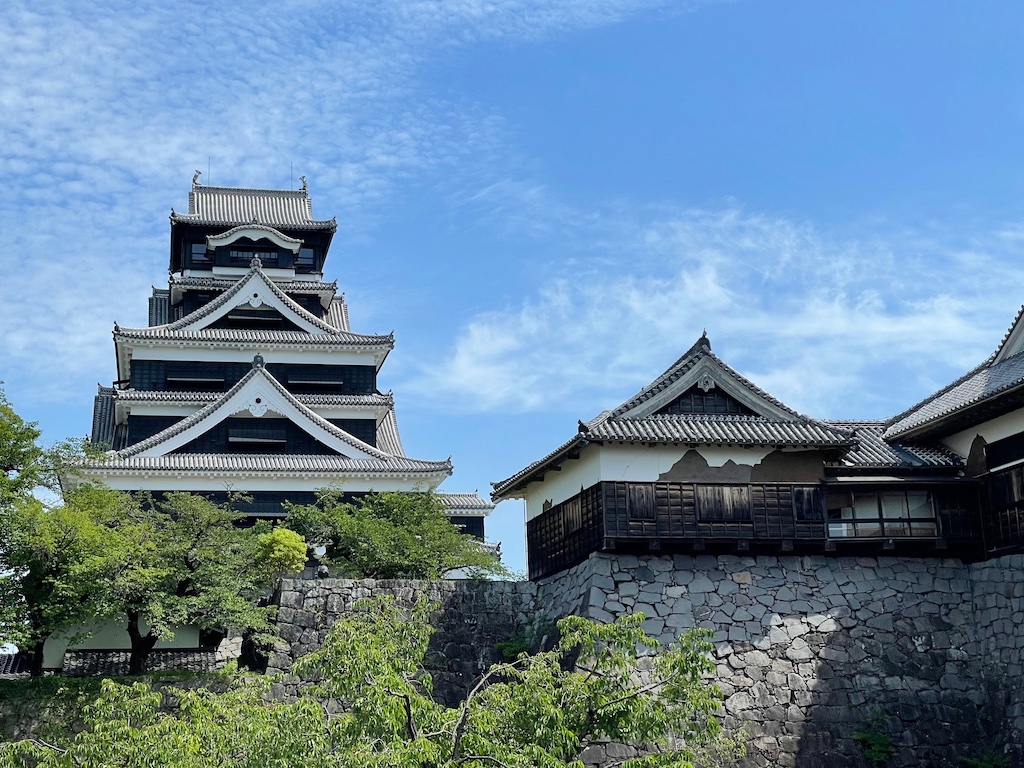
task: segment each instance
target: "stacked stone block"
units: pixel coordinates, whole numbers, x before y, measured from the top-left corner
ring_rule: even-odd
[[[285,582],[280,597],[279,627],[284,641],[270,662],[270,671],[286,672],[297,657],[319,646],[331,622],[364,596],[389,594],[408,606],[422,594],[440,605],[428,661],[440,698],[455,704],[480,672],[501,658],[498,643],[531,634],[545,621],[573,613],[608,622],[627,612],[644,611],[644,629],[667,644],[691,626],[712,631],[718,682],[725,696],[723,714],[727,729],[744,733],[748,744],[747,766],[795,766],[799,768],[859,768],[866,765],[855,735],[873,729],[889,740],[896,752],[889,765],[960,768],[960,757],[980,757],[995,749],[1008,757],[1015,768],[1024,768],[1024,556],[1009,556],[983,563],[905,558],[688,556],[639,556],[596,553],[572,569],[536,583],[297,580]],[[588,766],[604,766],[632,754],[629,745],[595,744],[582,755]],[[294,695],[294,679],[278,693]]]

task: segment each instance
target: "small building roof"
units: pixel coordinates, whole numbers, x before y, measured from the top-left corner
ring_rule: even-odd
[[[906,444],[898,441],[888,441],[884,438],[885,422],[881,420],[831,421],[825,422],[833,427],[851,432],[856,440],[856,444],[845,452],[833,465],[852,468],[900,468],[905,469],[928,468],[963,468],[963,459],[939,445]]]
[[[493,511],[496,505],[490,501],[479,497],[477,492],[464,493],[437,492],[437,495],[449,514],[453,516],[475,517],[479,516],[486,517]]]
[[[710,341],[705,333],[676,361],[649,385],[617,407],[587,422],[580,422],[578,434],[543,458],[504,480],[493,484],[492,499],[499,500],[511,496],[590,444],[629,443],[699,446],[762,447],[843,450],[854,445],[855,441],[850,431],[802,416],[746,379],[712,353]],[[744,410],[744,414],[674,413],[661,412],[694,386],[703,391],[721,390]]]

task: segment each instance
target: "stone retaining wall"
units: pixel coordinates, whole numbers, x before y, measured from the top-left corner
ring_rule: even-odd
[[[424,595],[440,607],[433,620],[436,630],[430,643],[426,665],[433,677],[435,695],[450,706],[458,703],[481,673],[503,658],[497,644],[530,634],[535,624],[537,585],[531,582],[455,581],[432,582],[420,581],[366,580],[358,581],[339,579],[309,580],[285,580],[279,595],[278,629],[282,640],[269,662],[268,673],[288,673],[295,659],[320,647],[330,625],[344,612],[351,610],[355,601],[372,596],[393,596],[400,605],[411,606]],[[295,694],[294,684],[286,682],[276,693],[287,696]]]
[[[1024,592],[1024,556],[1015,556],[969,566],[959,562],[887,558],[643,556],[595,554],[575,568],[539,583],[541,602],[606,622],[637,609],[648,615],[644,629],[668,643],[684,629],[697,626],[713,630],[719,683],[725,694],[726,728],[747,731],[748,765],[844,768],[865,765],[854,736],[877,711],[877,729],[887,733],[898,752],[892,766],[957,766],[959,756],[979,757],[992,748],[1008,745],[1015,765],[1021,765],[1024,740],[1024,630],[1021,611]],[[599,766],[604,758],[596,753],[590,763]]]
[[[407,605],[423,593],[440,605],[429,661],[441,699],[454,704],[480,672],[500,658],[497,643],[529,635],[546,620],[574,613],[606,622],[632,610],[646,613],[645,629],[667,643],[686,628],[698,626],[713,630],[719,683],[725,694],[726,728],[747,732],[749,766],[856,768],[866,765],[854,736],[877,711],[877,725],[898,751],[890,765],[955,768],[960,757],[981,757],[987,750],[1005,748],[1015,768],[1024,766],[1024,556],[1011,556],[984,563],[886,558],[650,556],[596,554],[568,571],[536,583],[301,580],[285,582],[280,598],[279,628],[285,641],[271,660],[270,671],[287,672],[296,657],[318,646],[331,622],[362,596],[390,594]],[[630,752],[622,745],[593,745],[583,754],[586,764],[599,767]]]

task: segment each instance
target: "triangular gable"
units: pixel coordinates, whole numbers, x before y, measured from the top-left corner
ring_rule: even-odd
[[[303,331],[316,335],[337,334],[338,330],[306,310],[285,294],[262,270],[262,263],[259,258],[253,258],[249,272],[232,287],[196,311],[166,326],[168,331],[201,331],[225,316],[235,308],[244,305],[257,308],[266,306],[275,309],[285,318]]]
[[[259,418],[270,412],[277,413],[293,422],[315,439],[346,457],[357,460],[388,459],[392,456],[356,438],[329,422],[301,403],[266,370],[261,356],[256,355],[252,370],[218,400],[159,433],[119,452],[120,457],[138,456],[143,457],[164,456],[188,444],[231,416],[247,411],[251,416]]]
[[[691,389],[706,392],[718,390],[756,415],[775,420],[788,421],[804,420],[801,416],[753,384],[712,354],[710,341],[705,333],[685,354],[651,384],[614,410],[609,416],[620,419],[635,419],[648,417],[662,411]]]
[[[1024,351],[1024,306],[1022,306],[993,356],[992,355],[991,364],[995,364],[1000,362]]]

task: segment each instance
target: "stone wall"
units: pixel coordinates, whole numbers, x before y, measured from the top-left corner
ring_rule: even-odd
[[[877,729],[887,734],[898,751],[892,766],[957,766],[959,756],[979,757],[992,748],[1008,745],[1015,766],[1021,765],[1024,740],[1024,704],[1022,600],[1024,593],[1024,557],[1016,556],[968,567],[960,562],[887,558],[643,556],[595,554],[574,569],[538,583],[540,602],[607,622],[630,610],[646,613],[645,629],[666,643],[690,626],[713,630],[719,683],[725,695],[725,727],[747,732],[749,765],[843,768],[866,765],[854,736],[877,711]],[[606,758],[598,749],[589,751],[590,764],[600,765]]]
[[[951,560],[871,558],[595,555],[568,571],[536,583],[301,580],[285,582],[280,598],[280,631],[285,641],[271,660],[270,671],[287,672],[296,657],[318,646],[331,622],[362,596],[389,594],[407,605],[423,594],[440,605],[428,662],[440,696],[448,703],[459,701],[469,683],[500,656],[497,643],[532,634],[546,620],[574,613],[607,622],[626,612],[644,611],[646,630],[667,643],[688,627],[701,626],[713,631],[719,684],[725,694],[726,728],[746,731],[749,766],[856,768],[866,765],[854,736],[877,711],[877,729],[887,734],[898,751],[891,766],[955,767],[959,757],[978,757],[1005,746],[1015,768],[1024,767],[1024,555],[970,565]],[[587,765],[600,766],[630,752],[623,745],[594,745],[583,754]]]
[[[268,673],[287,673],[296,659],[320,646],[330,625],[344,612],[351,610],[355,601],[372,596],[393,596],[399,605],[410,606],[423,596],[440,606],[432,621],[437,629],[430,642],[426,666],[433,676],[435,695],[450,706],[458,703],[481,673],[503,658],[497,644],[530,635],[535,626],[537,585],[530,582],[501,582],[470,580],[437,582],[415,581],[323,579],[285,580],[279,594],[278,630],[282,640],[268,664]],[[277,693],[287,696],[295,693],[294,684],[286,682]]]

